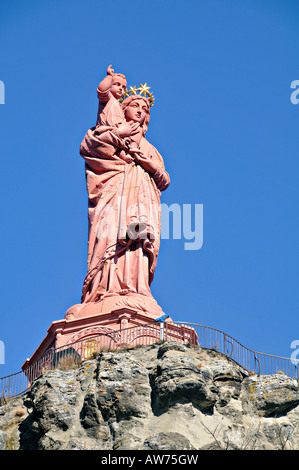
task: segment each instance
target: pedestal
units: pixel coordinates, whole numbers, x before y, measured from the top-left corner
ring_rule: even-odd
[[[139,345],[149,345],[156,342],[175,341],[186,344],[198,344],[198,339],[195,330],[187,325],[175,324],[169,316],[164,323],[165,314],[153,298],[135,294],[122,296],[118,295],[109,295],[97,302],[73,305],[66,313],[64,319],[53,322],[47,330],[47,335],[30,358],[25,361],[22,367],[30,383],[44,371],[56,367],[59,361],[67,356],[79,361],[85,360],[102,351],[122,349]]]
[[[151,297],[135,294],[128,294],[126,295],[108,295],[99,301],[79,304],[77,304],[68,309],[64,319],[53,322],[47,330],[47,334],[44,339],[30,358],[25,361],[22,367],[24,371],[37,362],[46,354],[48,350],[56,350],[67,345],[93,337],[106,336],[111,339],[115,331],[122,331],[140,325],[144,325],[150,323],[154,323],[157,318],[165,314],[153,297]]]

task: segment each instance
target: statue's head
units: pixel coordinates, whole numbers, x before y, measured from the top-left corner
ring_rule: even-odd
[[[132,121],[139,122],[143,130],[143,136],[147,130],[149,122],[150,116],[150,104],[147,98],[141,95],[135,94],[137,95],[131,95],[126,98],[122,103],[122,108],[124,112],[127,121]]]
[[[112,83],[110,90],[111,94],[117,99],[121,99],[123,97],[126,90],[127,84],[126,78],[123,74],[117,73],[118,74],[113,74]]]

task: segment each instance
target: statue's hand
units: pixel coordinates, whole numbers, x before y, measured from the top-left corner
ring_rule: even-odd
[[[121,124],[117,129],[117,134],[122,138],[131,136],[137,130],[139,126],[139,123],[137,122],[131,121]]]
[[[152,158],[144,156],[145,155],[140,152],[136,153],[134,153],[135,161],[140,164],[143,168],[143,169],[152,174],[153,174],[157,171],[159,167],[158,166],[153,160]]]
[[[114,69],[112,69],[112,65],[109,65],[107,69],[107,75],[112,75],[112,77],[114,73]]]

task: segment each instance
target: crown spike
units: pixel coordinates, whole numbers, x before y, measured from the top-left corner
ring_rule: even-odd
[[[151,87],[149,87],[146,82],[145,84],[140,84],[140,88],[136,88],[136,86],[130,86],[130,88],[125,91],[123,98],[119,100],[121,102],[126,98],[129,96],[138,94],[147,98],[151,108],[154,104],[155,99],[153,93],[149,91]]]

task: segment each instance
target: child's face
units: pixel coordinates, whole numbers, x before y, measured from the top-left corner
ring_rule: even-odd
[[[125,79],[119,76],[115,76],[114,78],[113,76],[113,81],[110,90],[113,96],[117,99],[118,99],[122,98],[126,89],[127,83]]]

